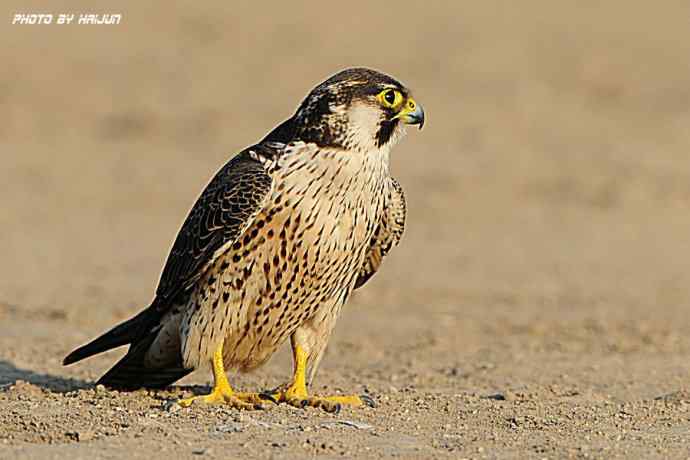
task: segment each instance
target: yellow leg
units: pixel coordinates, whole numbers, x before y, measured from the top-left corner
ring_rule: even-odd
[[[292,383],[270,395],[270,398],[278,402],[284,402],[290,405],[301,408],[310,407],[318,407],[332,413],[338,413],[343,405],[358,407],[365,405],[374,406],[373,400],[369,396],[348,395],[323,397],[309,396],[307,391],[306,380],[307,353],[303,348],[298,345],[293,345],[294,370],[294,374]]]
[[[256,393],[239,393],[234,391],[229,384],[224,368],[223,361],[222,343],[213,355],[212,367],[214,379],[214,387],[210,394],[206,395],[192,397],[179,400],[178,404],[183,407],[188,407],[194,403],[199,402],[207,404],[215,404],[224,403],[239,409],[263,409],[262,405],[263,399]]]

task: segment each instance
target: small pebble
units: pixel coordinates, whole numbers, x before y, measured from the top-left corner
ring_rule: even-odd
[[[163,406],[163,410],[167,412],[172,413],[178,412],[181,408],[181,407],[177,402],[176,400],[168,400]]]

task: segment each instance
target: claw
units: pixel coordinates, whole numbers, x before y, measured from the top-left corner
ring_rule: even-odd
[[[374,408],[377,406],[377,405],[374,399],[370,396],[366,394],[361,394],[363,395],[359,395],[363,403],[369,407]]]
[[[266,400],[270,401],[275,404],[278,404],[278,400],[271,394],[266,392],[263,392],[258,395],[262,400]]]
[[[294,407],[304,409],[308,407],[320,408],[328,413],[338,414],[342,410],[343,406],[360,407],[365,405],[371,407],[376,407],[375,401],[369,395],[341,395],[324,397],[316,396],[294,396],[286,395],[287,392],[274,394],[269,396],[279,403],[284,402]]]

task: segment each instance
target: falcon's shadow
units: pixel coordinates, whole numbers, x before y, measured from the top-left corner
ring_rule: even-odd
[[[16,381],[21,380],[52,392],[61,393],[93,387],[93,384],[83,380],[68,378],[47,374],[38,373],[33,371],[19,368],[10,362],[5,360],[0,359],[0,390],[15,383]]]

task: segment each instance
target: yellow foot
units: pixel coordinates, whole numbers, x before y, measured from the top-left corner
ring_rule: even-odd
[[[329,413],[339,413],[343,405],[354,407],[360,407],[366,405],[370,407],[375,407],[374,399],[367,395],[342,395],[322,397],[316,396],[310,396],[304,391],[299,391],[293,387],[289,387],[285,390],[277,390],[273,392],[261,395],[262,398],[270,400],[276,403],[286,403],[294,407],[301,408],[311,407],[320,408]]]
[[[279,403],[283,402],[298,408],[314,407],[321,408],[327,412],[332,413],[338,413],[344,404],[354,407],[360,407],[366,404],[371,407],[376,407],[372,398],[366,395],[334,396],[325,397],[311,396],[308,395],[306,383],[306,371],[308,355],[306,351],[296,342],[293,335],[294,372],[293,381],[261,395],[265,399],[269,400],[275,403]]]
[[[244,410],[258,410],[263,409],[262,403],[266,400],[257,393],[243,393],[219,390],[216,389],[207,395],[197,396],[178,400],[178,404],[183,407],[188,407],[195,403],[210,404],[226,404],[234,408]]]

